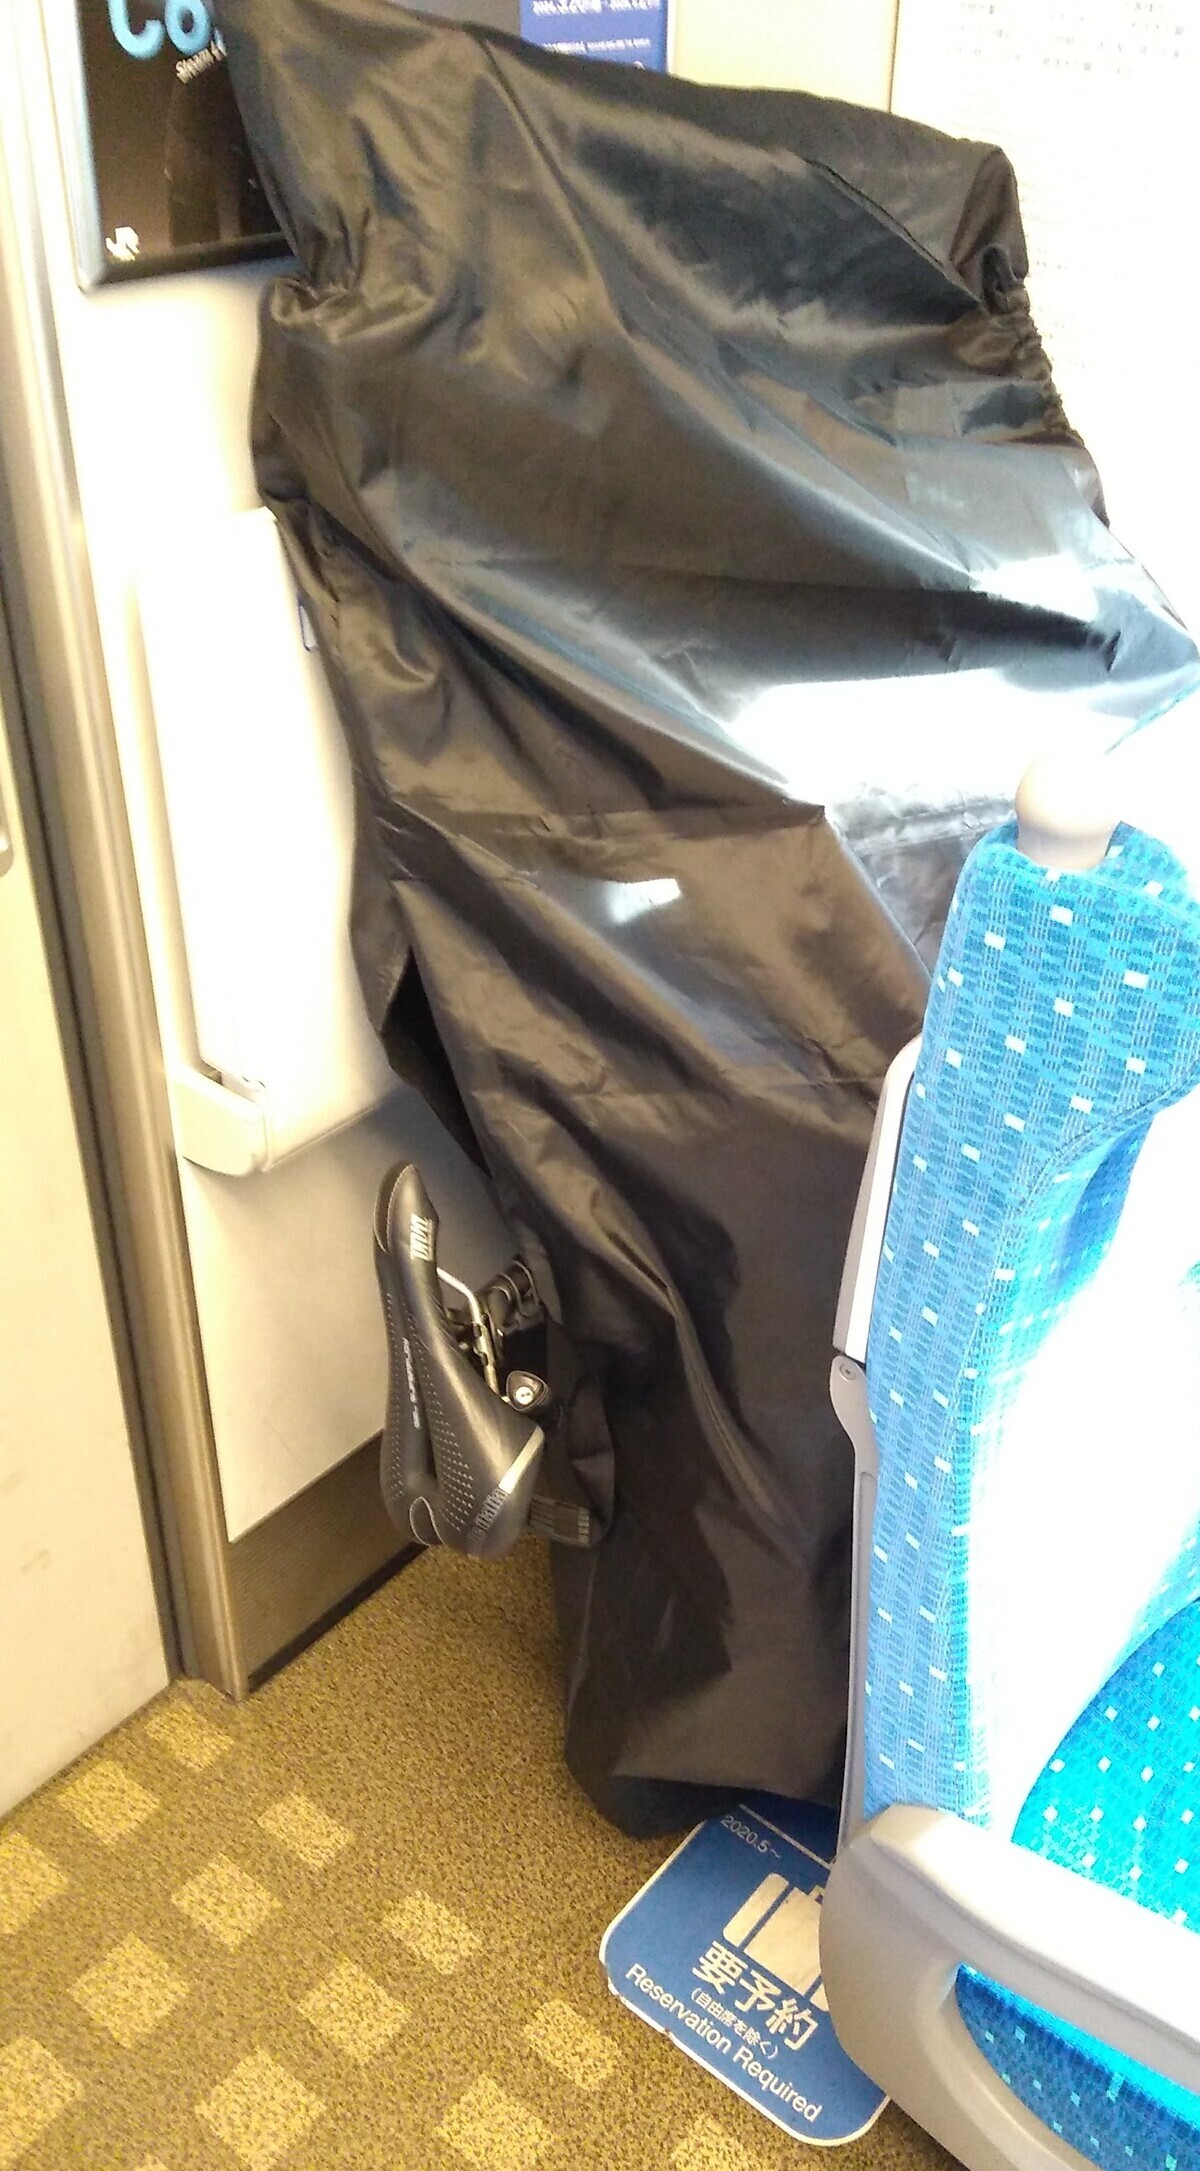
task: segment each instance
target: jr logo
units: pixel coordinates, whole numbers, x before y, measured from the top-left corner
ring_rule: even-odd
[[[140,29],[134,29],[131,10],[145,16],[145,6],[139,7],[136,0],[108,0],[108,13],[113,34],[125,52],[135,59],[152,59],[160,52],[166,36],[182,56],[194,56],[210,44],[214,32],[206,0],[166,0],[164,21],[147,15]]]

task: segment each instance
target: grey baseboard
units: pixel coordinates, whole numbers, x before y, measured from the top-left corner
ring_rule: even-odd
[[[420,1548],[405,1544],[384,1511],[378,1480],[379,1441],[372,1439],[228,1548],[232,1598],[247,1685],[253,1688],[393,1572],[418,1555]]]

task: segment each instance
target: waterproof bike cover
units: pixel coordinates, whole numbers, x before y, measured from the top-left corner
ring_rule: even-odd
[[[553,54],[375,0],[222,0],[233,80],[266,185],[299,261],[267,290],[254,418],[257,477],[282,526],[343,719],[357,779],[359,834],[353,936],[369,1011],[381,1029],[414,970],[483,1155],[541,1291],[598,1385],[612,1444],[594,1419],[577,1445],[582,1474],[612,1529],[594,1552],[555,1554],[567,1659],[567,1759],[595,1800],[632,1829],[680,1821],[682,1787],[735,1785],[834,1799],[845,1724],[851,1463],[826,1393],[836,1289],[877,1092],[887,1061],[920,1024],[929,964],[965,850],[1006,805],[1027,758],[1069,739],[1106,744],[1197,685],[1195,647],[1104,524],[1096,473],[1058,401],[1022,288],[1026,259],[1012,173],[1002,154],[883,115],[795,94],[720,90]]]

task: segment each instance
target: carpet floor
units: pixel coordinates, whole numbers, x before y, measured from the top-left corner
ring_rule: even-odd
[[[558,1666],[543,1552],[531,1541],[501,1567],[482,1571],[448,1554],[431,1554],[393,1580],[239,1709],[197,1683],[178,1683],[0,1826],[0,2171],[475,2171],[780,2171],[817,2158],[705,2074],[610,1996],[596,1958],[601,1931],[670,1849],[623,1839],[596,1817],[561,1765]],[[841,2171],[944,2171],[950,2160],[895,2109],[840,2156]]]

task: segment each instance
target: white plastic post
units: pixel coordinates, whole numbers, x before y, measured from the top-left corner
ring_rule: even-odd
[[[1118,801],[1119,779],[1103,758],[1074,758],[1047,756],[1033,763],[1023,776],[1015,797],[1019,849],[1036,864],[1068,871],[1086,871],[1103,861],[1114,831],[1122,816]]]

